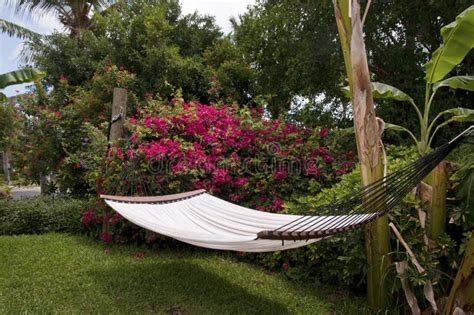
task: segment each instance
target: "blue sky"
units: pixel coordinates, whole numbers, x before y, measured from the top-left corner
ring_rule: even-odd
[[[255,3],[255,0],[181,0],[182,8],[184,14],[190,13],[197,11],[203,14],[207,14],[215,16],[217,24],[227,33],[231,31],[230,17],[236,17],[246,11],[247,6]],[[16,23],[43,34],[50,34],[55,30],[62,31],[62,26],[54,16],[44,16],[40,18],[29,16],[19,16],[15,13],[13,8],[0,6],[0,18]],[[18,69],[22,65],[19,55],[22,48],[22,40],[15,38],[11,38],[4,34],[0,34],[0,74]],[[24,92],[26,84],[7,87],[2,92],[9,96]]]

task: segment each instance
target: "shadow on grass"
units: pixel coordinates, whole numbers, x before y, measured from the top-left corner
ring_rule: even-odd
[[[172,263],[137,265],[130,265],[122,267],[93,271],[92,277],[104,291],[117,310],[132,309],[138,313],[193,314],[289,314],[288,310],[282,303],[257,295],[248,292],[244,289],[231,283],[215,274],[209,272],[197,265],[186,262]]]

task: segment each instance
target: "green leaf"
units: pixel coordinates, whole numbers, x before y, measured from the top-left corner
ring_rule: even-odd
[[[37,69],[30,68],[23,69],[14,71],[2,74],[0,74],[0,88],[4,88],[8,86],[38,80],[45,76],[45,73]]]
[[[387,84],[378,82],[372,82],[371,85],[373,98],[378,99],[392,99],[398,101],[405,101],[410,103],[414,108],[421,122],[422,121],[422,117],[421,113],[415,103],[413,99],[407,94],[399,89]],[[343,94],[347,97],[350,97],[350,88],[347,86],[341,89]]]
[[[376,82],[372,82],[372,93],[374,98],[380,98],[384,99],[385,98],[393,99],[398,101],[402,101],[413,102],[413,99],[408,95],[399,89],[384,83]]]
[[[434,83],[444,78],[455,66],[459,64],[474,46],[474,5],[472,5],[456,17],[455,21],[445,26],[441,30],[441,35],[444,43],[433,53],[432,58],[425,66],[426,75],[425,76],[426,83]]]
[[[378,82],[372,82],[371,85],[373,97],[379,99],[391,99],[399,101],[404,101],[413,102],[413,99],[408,95],[402,91],[390,85]],[[350,90],[348,86],[346,86],[341,89],[343,93],[346,97],[350,97]]]
[[[440,129],[449,124],[453,122],[474,122],[474,110],[465,108],[454,108],[447,110],[440,113],[437,116],[433,121],[429,129],[431,130],[432,127],[437,119],[445,115],[452,115],[451,117],[437,126],[430,139],[428,143],[430,145],[434,137],[434,136],[438,131]]]
[[[0,102],[5,102],[9,99],[8,98],[4,93],[0,92]]]
[[[418,142],[418,141],[412,132],[410,131],[406,128],[395,124],[385,123],[384,126],[386,130],[390,130],[406,132],[414,139],[416,145]]]
[[[435,91],[439,88],[442,87],[449,87],[453,89],[462,89],[470,91],[474,91],[474,76],[455,76],[438,82],[433,85],[433,91]]]
[[[454,115],[455,117],[460,116],[465,116],[473,118],[474,112],[474,110],[466,108],[451,108],[453,109],[446,110],[440,113],[440,115]]]

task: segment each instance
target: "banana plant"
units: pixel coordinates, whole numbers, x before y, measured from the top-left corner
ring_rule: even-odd
[[[36,81],[44,77],[45,73],[37,69],[33,68],[26,68],[2,74],[0,74],[0,90],[8,86],[18,84],[29,82]],[[0,102],[4,102],[7,98],[6,95],[0,92]]]
[[[384,128],[408,133],[417,145],[420,154],[426,154],[431,148],[432,141],[440,129],[453,122],[474,122],[474,110],[465,108],[454,108],[440,112],[431,122],[429,119],[430,110],[438,90],[442,88],[461,89],[470,91],[474,91],[474,76],[467,75],[450,77],[445,79],[446,75],[456,66],[461,62],[474,46],[474,5],[472,5],[456,17],[456,20],[440,29],[443,42],[441,46],[432,54],[432,58],[425,66],[425,73],[426,87],[423,111],[420,108],[409,95],[397,88],[384,83],[372,82],[372,92],[374,98],[383,99],[392,99],[398,101],[408,102],[414,109],[420,121],[420,138],[416,137],[413,132],[402,126],[391,124],[386,124]],[[344,87],[343,92],[350,97],[349,87]]]

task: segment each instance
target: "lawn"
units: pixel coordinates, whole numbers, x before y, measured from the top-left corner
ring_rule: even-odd
[[[115,245],[108,248],[103,244],[85,237],[57,234],[23,236],[0,236],[0,314],[39,313],[99,313],[132,314],[152,313],[163,314],[343,314],[362,313],[363,301],[341,290],[313,285],[303,285],[289,281],[282,273],[271,273],[261,268],[239,261],[230,253],[214,252],[198,250],[146,250],[131,246]]]

